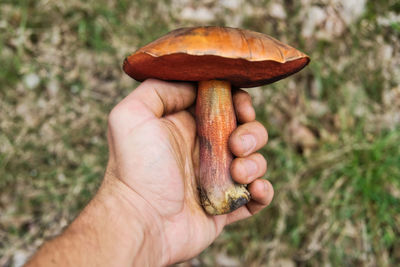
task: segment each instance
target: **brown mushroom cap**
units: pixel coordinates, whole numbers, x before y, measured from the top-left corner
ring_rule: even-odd
[[[142,81],[149,78],[180,81],[225,80],[230,81],[234,87],[251,87],[264,85],[281,79],[299,71],[311,61],[308,56],[294,48],[266,35],[252,31],[233,28],[217,27],[194,27],[177,29],[141,48],[133,54],[126,58],[123,67],[124,71],[135,80]]]

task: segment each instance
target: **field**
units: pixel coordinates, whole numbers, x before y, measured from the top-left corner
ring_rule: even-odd
[[[106,139],[107,113],[138,84],[121,71],[123,58],[139,47],[175,28],[198,25],[219,25],[245,28],[266,33],[307,53],[312,61],[306,69],[295,75],[271,85],[248,90],[253,99],[258,118],[269,130],[269,144],[261,151],[268,160],[267,178],[274,186],[276,195],[270,207],[253,218],[227,227],[214,244],[197,257],[182,266],[400,266],[400,2],[395,0],[334,0],[330,1],[250,0],[195,1],[191,0],[72,0],[66,1],[44,0],[1,0],[0,8],[0,266],[21,266],[44,241],[58,234],[75,217],[96,191],[102,179],[108,155]]]

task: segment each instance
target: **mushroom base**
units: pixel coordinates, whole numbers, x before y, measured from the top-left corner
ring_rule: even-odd
[[[230,82],[215,80],[199,82],[196,109],[196,114],[197,130],[200,142],[200,174],[198,183],[200,190],[200,197],[202,205],[208,214],[213,215],[225,214],[233,211],[249,202],[250,195],[245,186],[235,183],[232,179],[230,173],[230,168],[233,156],[229,149],[228,144],[229,138],[232,132],[236,127],[236,120],[235,113],[232,101]]]
[[[218,196],[221,190],[219,188],[215,191],[206,190],[203,188],[201,188],[200,193],[201,204],[207,213],[211,215],[219,215],[229,213],[248,203],[250,199],[250,195],[245,185],[234,184],[231,188],[226,191],[222,198],[220,197],[214,197],[215,192]]]

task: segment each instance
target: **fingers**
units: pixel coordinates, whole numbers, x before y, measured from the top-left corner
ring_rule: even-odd
[[[267,163],[263,156],[255,152],[268,142],[268,133],[262,124],[256,121],[252,121],[239,126],[231,135],[229,141],[229,146],[233,154],[237,156],[233,161],[231,167],[231,173],[233,180],[241,184],[248,184],[248,189],[252,199],[247,205],[240,208],[229,214],[227,218],[227,224],[247,218],[257,213],[270,204],[274,194],[272,185],[268,181],[258,178],[263,176],[267,169]]]
[[[240,157],[244,157],[249,155],[253,153],[258,150],[266,144],[268,139],[268,134],[264,126],[260,122],[254,121],[238,126],[232,133],[229,140],[229,145],[230,149],[235,156]]]
[[[252,197],[252,199],[247,205],[247,207],[251,214],[253,215],[257,213],[270,204],[273,198],[274,192],[273,188],[270,182],[266,180],[258,179],[248,185],[248,189]]]
[[[231,165],[231,174],[233,179],[237,182],[241,184],[248,184],[252,182],[255,178],[262,177],[266,173],[267,167],[267,163],[264,157],[259,153],[254,153],[244,158],[238,158],[234,159]]]
[[[254,121],[256,117],[254,107],[253,109],[251,97],[246,91],[239,89],[235,89],[237,90],[234,90],[232,95],[234,108],[235,108],[236,116],[238,120],[239,123],[244,123]]]
[[[142,83],[131,93],[120,102],[110,113],[109,120],[111,124],[117,124],[117,126],[128,126],[132,127],[150,118],[159,118],[165,114],[177,112],[185,109],[191,105],[194,101],[196,96],[196,91],[194,85],[189,83],[180,83],[166,82],[153,79],[148,79]]]
[[[196,94],[195,87],[193,84],[187,83],[179,83],[167,82],[153,79],[149,79],[144,82],[130,95],[124,100],[128,101],[133,100],[138,100],[144,103],[152,112],[156,117],[160,117],[165,114],[173,113],[187,108],[194,102]]]
[[[270,182],[266,180],[261,179],[257,179],[251,183],[248,187],[248,189],[252,197],[251,201],[247,205],[242,207],[227,215],[227,219],[226,224],[229,224],[241,220],[245,219],[259,212],[270,204],[273,198],[274,192],[273,188]]]

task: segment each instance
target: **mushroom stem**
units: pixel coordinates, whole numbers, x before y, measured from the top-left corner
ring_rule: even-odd
[[[232,132],[236,127],[236,120],[235,113],[232,101],[231,88],[230,82],[217,80],[199,81],[197,97],[196,110],[197,131],[200,141],[200,175],[198,184],[200,188],[200,196],[202,205],[208,214],[215,215],[229,213],[247,203],[250,199],[250,195],[245,186],[235,183],[232,179],[230,173],[230,168],[233,156],[228,147],[228,141]]]

